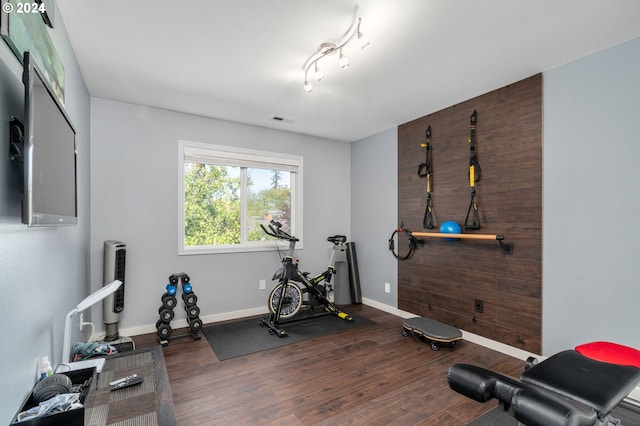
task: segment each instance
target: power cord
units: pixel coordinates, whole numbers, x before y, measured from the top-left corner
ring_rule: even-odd
[[[82,332],[84,328],[84,326],[88,325],[91,326],[91,334],[89,335],[90,337],[94,335],[95,333],[95,327],[93,323],[91,322],[84,322],[83,318],[83,314],[81,312],[80,317],[80,331]]]

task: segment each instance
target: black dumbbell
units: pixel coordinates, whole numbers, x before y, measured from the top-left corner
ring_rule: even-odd
[[[198,318],[194,318],[196,319],[192,319],[189,323],[189,328],[191,332],[197,332],[201,329],[203,324],[201,320]]]
[[[185,310],[188,318],[193,319],[198,317],[200,312],[200,308],[199,307],[194,305],[194,306],[187,307],[189,306],[185,306]]]
[[[174,310],[164,308],[159,312],[160,318],[164,323],[170,323],[171,321],[174,317]]]
[[[172,331],[171,326],[168,324],[161,324],[157,329],[157,335],[162,339],[166,339],[171,335]]]

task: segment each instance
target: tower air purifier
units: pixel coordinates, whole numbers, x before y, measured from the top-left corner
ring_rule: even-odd
[[[104,276],[103,282],[105,286],[115,280],[119,280],[123,283],[116,292],[106,297],[103,302],[103,322],[105,325],[105,342],[112,342],[120,340],[118,325],[121,319],[121,314],[124,309],[125,285],[126,245],[122,242],[111,240],[104,241]]]

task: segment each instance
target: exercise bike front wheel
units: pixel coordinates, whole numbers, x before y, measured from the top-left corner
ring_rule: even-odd
[[[283,299],[280,314],[280,318],[285,319],[295,316],[301,309],[303,302],[303,296],[301,288],[293,282],[288,282],[283,297],[283,290],[284,284],[282,283],[275,286],[269,295],[268,306],[271,313],[276,313],[281,298]]]

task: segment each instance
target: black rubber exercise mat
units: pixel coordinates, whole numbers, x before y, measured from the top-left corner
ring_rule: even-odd
[[[346,331],[359,327],[374,324],[374,321],[359,316],[353,315],[354,320],[350,322],[341,319],[333,315],[324,315],[283,324],[279,327],[287,332],[287,337],[279,337],[270,333],[268,328],[259,324],[260,318],[254,318],[222,323],[221,324],[204,327],[202,332],[220,360],[224,360],[277,347],[305,340]]]

